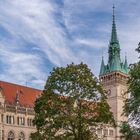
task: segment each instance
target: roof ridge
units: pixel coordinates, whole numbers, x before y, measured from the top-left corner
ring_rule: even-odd
[[[18,86],[28,88],[40,91],[41,91],[43,90],[32,87],[19,84],[6,81],[4,81],[0,80],[0,86],[2,81],[3,82],[9,84]]]

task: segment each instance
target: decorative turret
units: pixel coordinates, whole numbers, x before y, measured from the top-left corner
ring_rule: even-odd
[[[127,57],[125,56],[124,68],[126,72],[127,74],[128,72],[128,68]]]
[[[102,59],[100,71],[100,75],[102,75],[104,73],[104,69],[105,65],[104,64],[104,60],[102,56]]]
[[[23,94],[22,90],[17,90],[16,95],[15,101],[17,105],[20,103],[20,94]]]
[[[127,60],[125,60],[125,63],[123,63],[121,62],[120,53],[120,46],[119,41],[117,35],[116,25],[115,20],[115,8],[113,5],[113,15],[112,28],[111,39],[109,43],[109,47],[108,52],[109,54],[108,63],[109,64],[105,65],[102,59],[100,71],[100,76],[114,71],[118,71],[122,72],[126,74],[128,74],[128,69]]]

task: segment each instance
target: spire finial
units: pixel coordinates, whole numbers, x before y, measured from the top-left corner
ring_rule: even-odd
[[[113,16],[115,16],[115,8],[114,3],[112,9],[113,7]]]
[[[127,58],[127,53],[125,51],[125,58]]]
[[[124,68],[127,74],[128,74],[128,68],[127,57],[127,53],[125,51],[125,57]]]
[[[125,51],[125,63],[127,63],[127,53]]]
[[[113,14],[112,12],[113,20],[113,24],[115,24],[115,6],[114,3],[112,9],[113,7]]]
[[[113,10],[112,17],[113,15],[112,28],[111,41],[110,43],[112,44],[115,43],[119,44],[117,36],[116,26],[115,21],[115,8],[114,3],[112,8]]]
[[[105,67],[104,63],[104,59],[102,54],[102,60],[100,70],[100,75],[104,74],[104,65]]]

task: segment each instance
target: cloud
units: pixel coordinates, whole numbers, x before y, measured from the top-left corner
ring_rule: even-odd
[[[95,57],[99,60],[97,61],[96,62],[93,58],[89,63],[90,66],[93,62],[94,63],[96,68],[94,68],[99,70],[98,65],[99,67],[100,60],[102,53],[101,49],[100,48],[100,53],[101,54],[97,53],[97,49],[102,46],[104,49],[105,56],[107,57],[108,46],[111,34],[112,16],[112,6],[113,4],[111,0],[105,2],[105,4],[103,0],[95,1],[91,0],[85,1],[76,0],[78,1],[70,0],[66,0],[65,3],[65,9],[63,13],[64,13],[65,22],[71,34],[77,43],[84,46],[93,47],[93,57]],[[127,56],[130,63],[137,61],[138,54],[135,51],[140,35],[139,31],[140,27],[139,28],[140,23],[139,14],[138,14],[140,10],[139,9],[140,3],[136,0],[135,1],[129,0],[129,2],[119,0],[119,1],[115,2],[116,10],[115,8],[116,13],[116,17],[117,29],[121,47],[122,51],[122,58],[124,58],[125,51],[127,54]],[[106,58],[106,62],[107,60],[109,58]],[[94,49],[97,48],[96,50]]]
[[[101,41],[97,39],[86,39],[82,38],[84,39],[76,39],[75,41],[79,44],[83,45],[94,48],[98,49],[101,48],[105,47],[105,42]]]
[[[42,69],[42,63],[44,58],[48,61],[43,63],[46,65],[49,63],[52,63],[52,65],[61,66],[76,60],[76,57],[75,57],[67,44],[70,44],[66,34],[64,30],[58,22],[54,14],[57,10],[55,5],[51,1],[41,0],[29,0],[31,1],[23,0],[19,1],[17,0],[11,1],[8,0],[0,2],[0,9],[1,16],[0,14],[1,27],[10,36],[2,36],[2,40],[0,42],[2,47],[1,48],[1,60],[6,64],[9,69],[4,71],[4,72],[1,76],[3,80],[7,79],[6,75],[9,75],[9,81],[13,81],[10,75],[13,75],[15,81],[25,81],[27,79],[32,81],[32,77],[35,77],[40,80],[41,76],[49,72]],[[26,77],[29,76],[30,78]]]
[[[38,0],[11,0],[13,1],[6,0],[0,2],[0,64],[1,80],[6,80],[17,83],[24,84],[28,81],[31,86],[42,88],[49,73],[54,66],[64,66],[69,63],[73,62],[78,63],[82,61],[88,65],[97,76],[99,72],[102,50],[105,57],[105,61],[107,62],[108,56],[108,46],[111,34],[112,10],[112,0],[105,1],[101,0],[96,1],[92,0],[85,1],[77,0]],[[122,51],[122,60],[126,51],[130,64],[136,61],[138,56],[135,50],[139,41],[140,34],[139,30],[140,28],[139,9],[140,3],[136,0],[128,0],[127,2],[123,0],[119,0],[115,2],[116,8],[116,17],[117,29]]]
[[[56,23],[55,19],[56,17],[52,16],[55,9],[51,3],[44,0],[33,0],[29,1],[23,0],[21,1],[12,1],[7,4],[7,10],[3,10],[3,18],[7,20],[8,18],[8,21],[3,22],[3,26],[16,38],[19,39],[19,37],[27,41],[37,44],[40,49],[41,50],[47,54],[47,56],[51,62],[57,65],[62,65],[63,61],[62,58],[65,60],[69,59],[69,55],[73,55],[69,49],[66,45],[67,41],[68,41],[66,37],[65,31],[62,30],[61,26]],[[61,55],[63,52],[63,57]],[[12,20],[10,22],[9,18],[10,19]],[[55,57],[51,56],[55,55]]]

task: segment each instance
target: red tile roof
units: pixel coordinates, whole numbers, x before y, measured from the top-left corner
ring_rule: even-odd
[[[18,92],[22,91],[21,92],[19,95],[19,105],[29,107],[34,107],[34,103],[36,99],[42,92],[41,90],[35,89],[33,88],[20,85],[6,82],[4,81],[0,81],[0,87],[2,87],[2,92],[5,98],[6,103],[9,104],[16,104],[16,100],[17,92]]]

